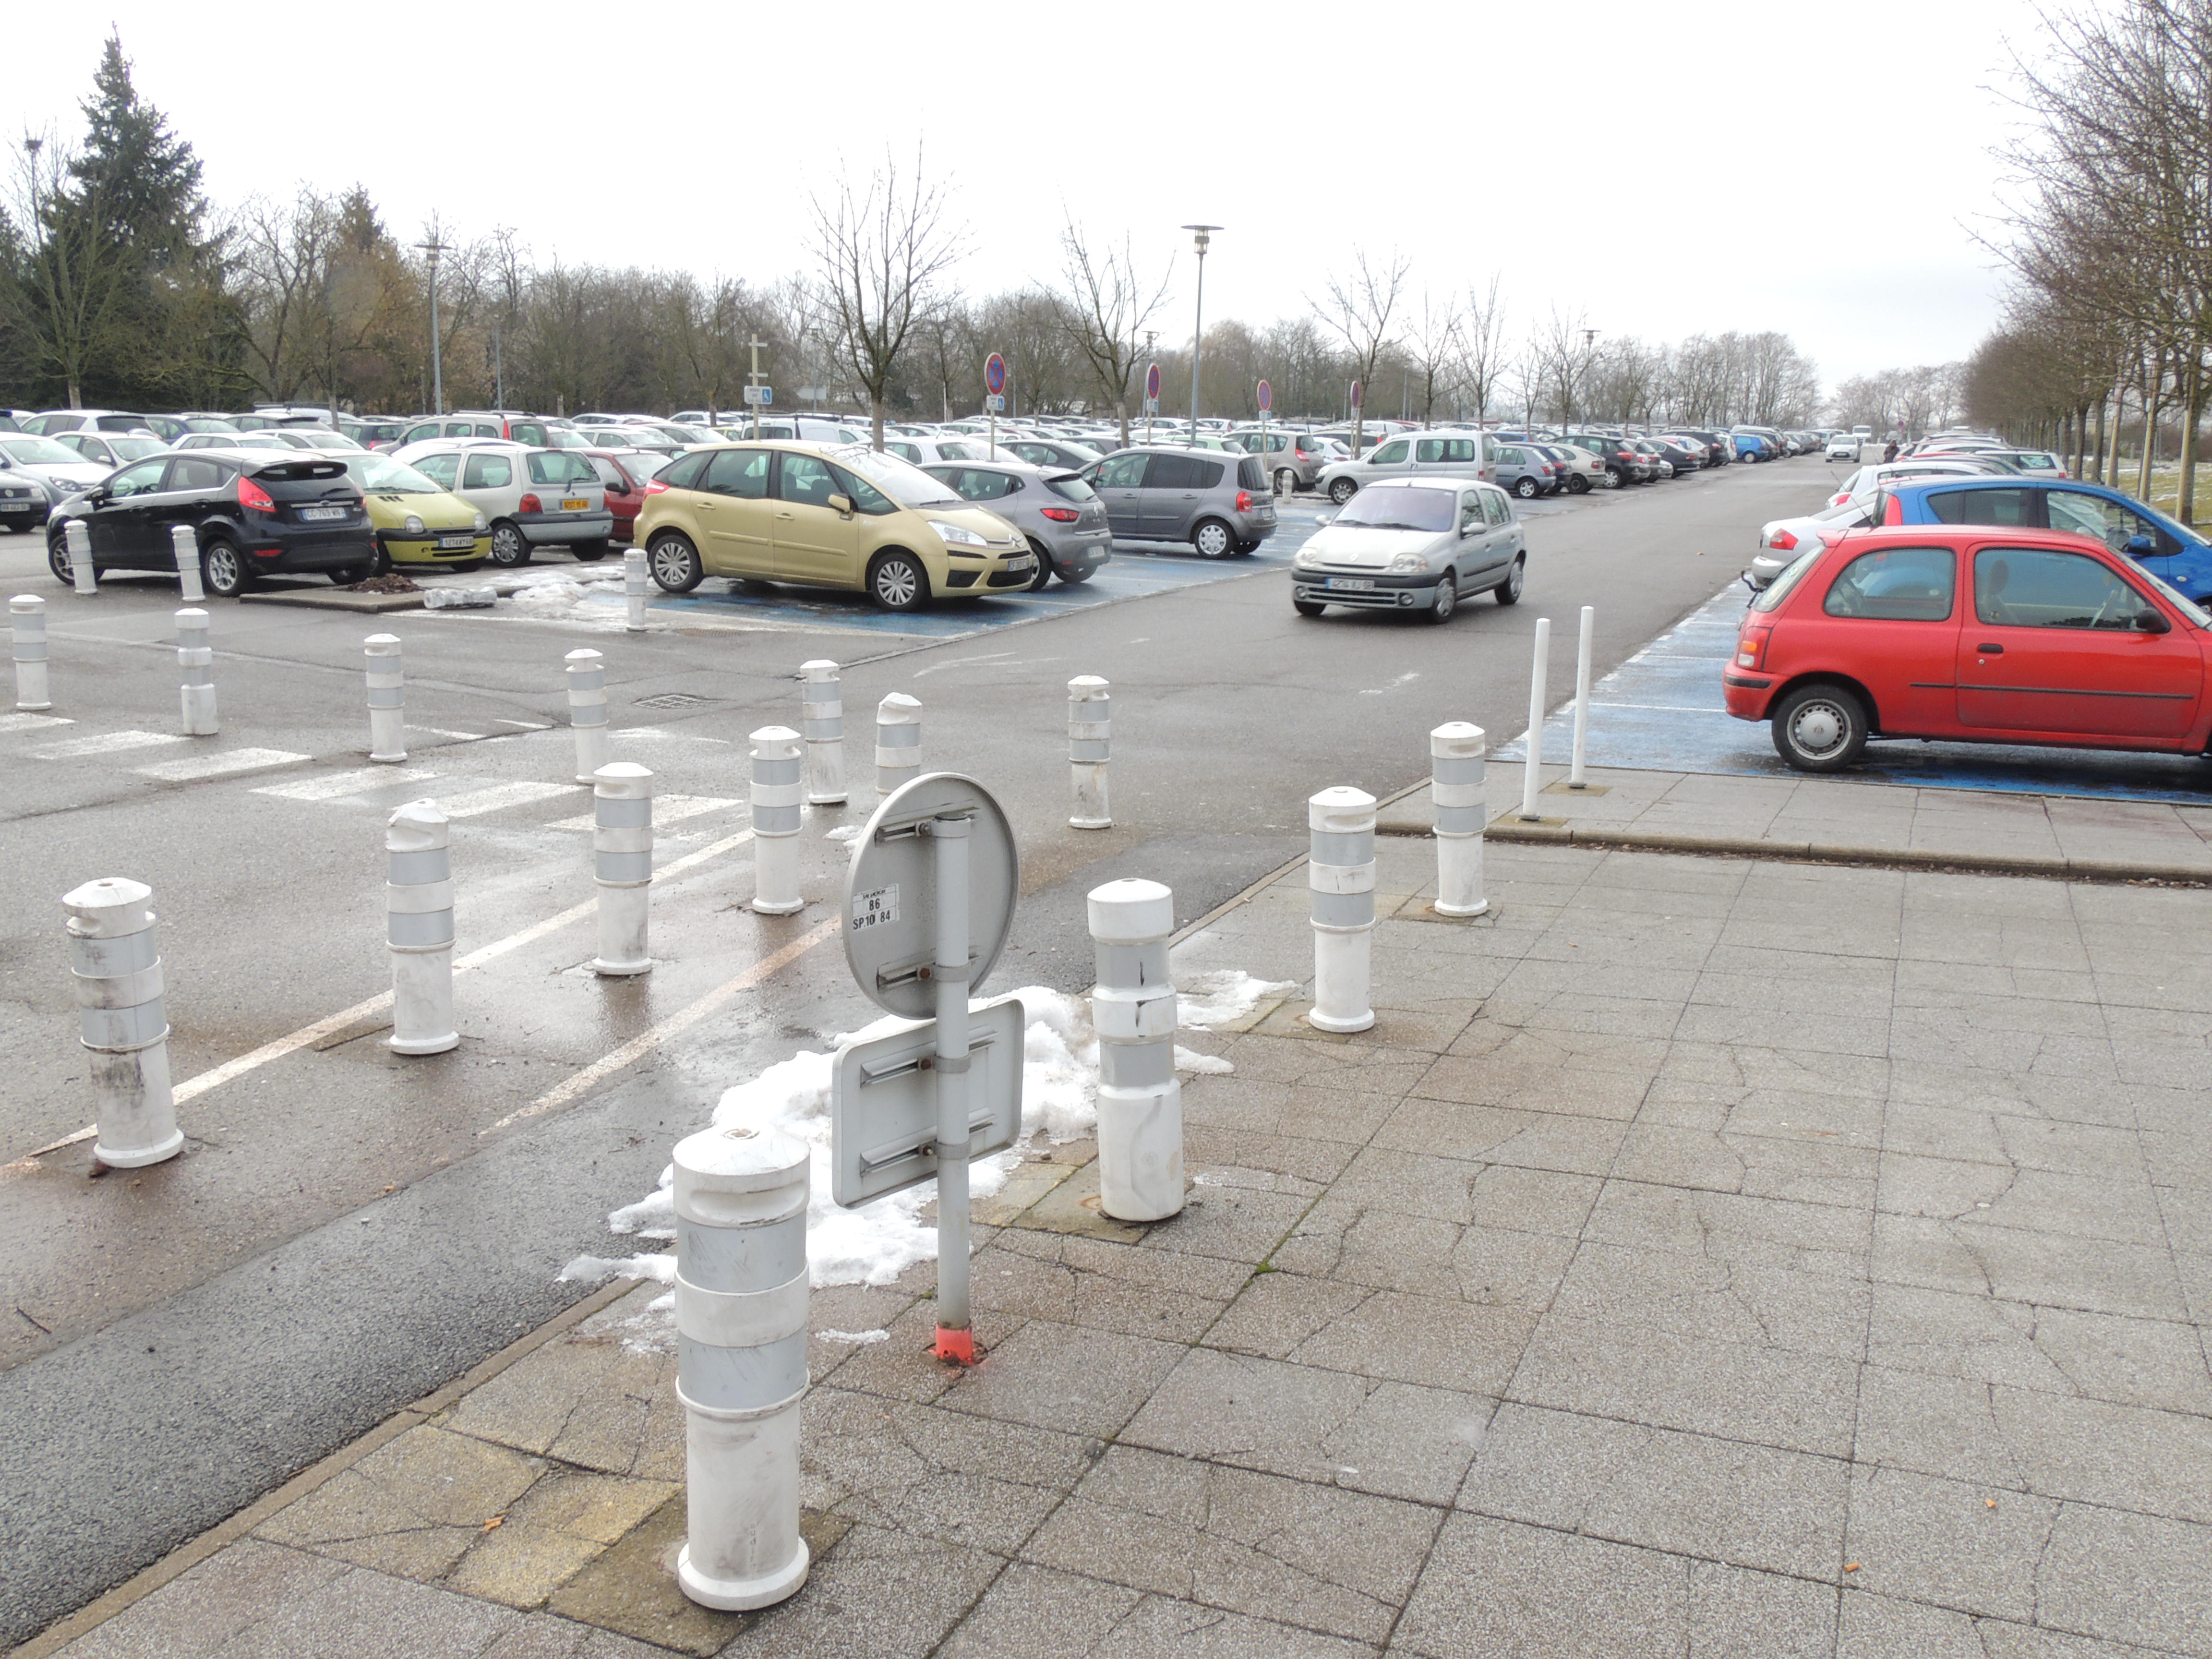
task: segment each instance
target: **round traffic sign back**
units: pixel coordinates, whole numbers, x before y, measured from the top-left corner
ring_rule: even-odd
[[[1003,393],[1006,379],[1006,367],[1003,357],[994,351],[989,356],[985,366],[985,375],[988,392],[994,395]]]
[[[1362,408],[1362,389],[1360,382],[1354,380],[1350,384],[1350,406],[1356,410]]]
[[[972,991],[991,971],[1008,935],[1019,889],[1018,855],[1008,821],[995,799],[978,781],[961,775],[935,772],[903,784],[880,804],[856,843],[846,886],[843,938],[849,967],[860,990],[888,1012],[911,1018],[929,1018],[936,1012],[933,966],[936,946],[936,846],[925,827],[938,817],[957,816],[969,820],[968,854],[969,986]]]
[[[1156,399],[1160,396],[1161,377],[1159,367],[1156,362],[1148,368],[1146,381],[1146,397],[1150,399]]]
[[[1257,402],[1259,409],[1264,412],[1270,410],[1272,404],[1272,389],[1269,382],[1263,378],[1258,382],[1257,392]]]

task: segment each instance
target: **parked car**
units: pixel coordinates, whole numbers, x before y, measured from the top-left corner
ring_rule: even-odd
[[[1872,497],[1825,507],[1816,513],[1767,521],[1760,532],[1760,550],[1743,574],[1745,581],[1755,592],[1763,589],[1807,550],[1815,538],[1827,544],[1854,530],[1868,527],[1875,522]]]
[[[1988,476],[1996,471],[1977,458],[1958,457],[1875,463],[1860,467],[1844,479],[1828,498],[1828,505],[1841,505],[1850,499],[1869,497],[1886,483],[1911,478],[1947,476]]]
[[[379,554],[373,574],[382,574],[396,564],[447,564],[462,573],[479,568],[491,551],[488,520],[480,509],[447,491],[423,474],[386,454],[363,452],[332,455],[361,489]]]
[[[939,463],[923,469],[965,500],[982,505],[1023,532],[1039,562],[1031,590],[1042,590],[1055,574],[1071,586],[1085,581],[1111,557],[1112,537],[1104,504],[1078,473],[1061,467],[1042,467],[1021,461],[1003,460],[994,463]]]
[[[1492,447],[1496,483],[1525,501],[1553,492],[1563,484],[1556,465],[1532,444],[1503,444]]]
[[[169,450],[171,446],[160,437],[82,431],[62,434],[53,441],[73,451],[88,463],[110,471]]]
[[[1735,459],[1747,463],[1758,463],[1771,461],[1781,458],[1780,447],[1759,434],[1738,431],[1729,434],[1735,449]]]
[[[408,425],[398,441],[398,448],[440,439],[475,438],[501,439],[507,436],[503,418],[495,415],[454,415],[428,417]]]
[[[2140,562],[2169,585],[2200,604],[2212,597],[2212,545],[2203,534],[2116,490],[2086,481],[2054,481],[2014,477],[1923,479],[1885,484],[1873,500],[1874,521],[1881,525],[1976,525],[2042,529],[2087,536],[2114,553]]]
[[[1449,620],[1462,596],[1489,590],[1502,606],[1516,604],[1522,591],[1526,565],[1525,537],[1504,490],[1474,480],[1405,477],[1378,480],[1354,497],[1293,556],[1292,604],[1301,616],[1319,617],[1329,605],[1417,611],[1432,623]]]
[[[1258,426],[1236,428],[1228,435],[1249,453],[1261,456],[1277,493],[1286,497],[1301,489],[1311,489],[1317,484],[1322,469],[1337,458],[1318,440],[1303,432],[1289,431],[1272,425],[1263,433]]]
[[[1604,465],[1594,453],[1573,445],[1547,442],[1534,446],[1554,464],[1565,490],[1573,494],[1581,495],[1609,482]]]
[[[1000,443],[1000,449],[1036,466],[1066,472],[1078,472],[1095,462],[1115,446],[1109,442],[1103,449],[1072,440],[1035,438],[1024,438]]]
[[[1966,447],[1945,443],[1916,447],[1914,459],[1953,457],[1978,460],[2000,471],[2063,480],[2071,475],[2062,459],[2048,451],[1982,447]]]
[[[1158,541],[1187,540],[1204,556],[1216,558],[1250,553],[1275,532],[1278,519],[1267,477],[1259,457],[1190,450],[1178,446],[1133,447],[1102,459],[1080,475],[1104,501],[1113,537]]]
[[[254,448],[280,453],[295,453],[298,447],[274,429],[258,429],[251,431],[221,433],[191,433],[179,439],[168,447],[178,452],[209,449]]]
[[[1567,434],[1564,441],[1571,446],[1586,449],[1597,455],[1613,487],[1650,482],[1657,475],[1653,461],[1625,437],[1579,430]]]
[[[1703,454],[1682,441],[1663,436],[1643,441],[1645,444],[1657,452],[1666,464],[1668,477],[1683,477],[1701,470],[1703,465]]]
[[[650,483],[636,529],[655,582],[668,592],[690,592],[708,575],[859,591],[884,610],[911,612],[939,599],[975,598],[1030,586],[1037,565],[1021,532],[994,513],[966,501],[942,482],[903,460],[856,444],[829,450],[792,442],[725,445],[693,451],[672,462]]]
[[[2212,739],[2212,681],[2206,660],[2212,615],[2126,557],[2075,536],[2017,528],[1908,526],[1860,531],[1807,553],[1751,602],[1723,684],[1730,714],[1770,723],[1776,751],[1796,769],[1831,773],[1850,766],[1875,737],[2201,753]]]
[[[33,480],[44,486],[48,505],[103,479],[112,469],[96,464],[56,440],[29,434],[0,434],[0,478],[18,486]],[[45,514],[37,515],[43,524]]]
[[[635,521],[644,503],[647,483],[672,459],[663,453],[629,449],[619,451],[592,450],[580,453],[599,475],[605,492],[605,501],[613,520],[612,540],[626,544],[633,541]]]
[[[199,542],[204,585],[211,596],[234,599],[266,575],[320,573],[342,586],[366,579],[377,565],[378,550],[362,494],[339,459],[300,453],[237,449],[170,452],[131,465],[58,504],[48,523],[49,569],[65,586],[73,580],[64,530],[74,520],[87,524],[94,568],[175,570],[172,530],[179,524],[192,528]]]
[[[464,434],[442,434],[448,435],[493,436],[539,447],[552,447],[550,434],[567,424],[559,419],[523,410],[454,410],[453,419],[457,422],[465,420],[474,428],[489,423],[496,429],[488,433],[477,429]]]
[[[963,437],[920,437],[907,439],[885,438],[884,451],[915,465],[925,467],[940,462],[985,459],[987,445],[982,441]]]
[[[485,514],[490,531],[489,559],[502,568],[528,564],[538,547],[563,547],[581,562],[594,562],[608,553],[614,526],[599,473],[578,452],[532,447],[504,441],[461,441],[442,439],[404,446],[392,455]]]
[[[1480,432],[1412,432],[1379,441],[1363,456],[1336,461],[1324,467],[1316,478],[1317,486],[1340,507],[1358,489],[1382,477],[1418,476],[1464,477],[1486,482],[1498,482],[1493,445]]]
[[[18,422],[24,432],[53,438],[67,432],[82,431],[125,434],[154,434],[146,416],[134,412],[101,410],[47,410]]]
[[[1733,447],[1723,434],[1696,428],[1685,428],[1663,434],[1671,441],[1686,446],[1699,457],[1702,467],[1710,470],[1726,465],[1734,457]]]
[[[1825,459],[1830,460],[1843,460],[1856,463],[1861,458],[1861,440],[1852,434],[1838,433],[1829,437],[1825,450]]]
[[[368,450],[381,450],[397,447],[403,441],[408,423],[398,420],[369,417],[341,421],[339,430]]]

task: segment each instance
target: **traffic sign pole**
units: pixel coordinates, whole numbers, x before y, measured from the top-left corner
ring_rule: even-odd
[[[969,818],[941,815],[931,821],[934,866],[936,940],[933,967],[938,1103],[938,1267],[936,1357],[969,1365],[975,1362],[970,1301],[969,925]]]

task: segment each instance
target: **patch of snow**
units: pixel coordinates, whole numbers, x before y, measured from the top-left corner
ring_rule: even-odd
[[[833,828],[826,832],[825,839],[834,842],[847,843],[858,840],[865,832],[866,825],[847,824]]]
[[[1195,1029],[1208,1029],[1243,1018],[1263,1001],[1293,995],[1299,988],[1296,982],[1261,981],[1240,969],[1231,969],[1178,975],[1178,1024]]]
[[[878,1328],[859,1332],[852,1332],[833,1329],[825,1329],[813,1334],[824,1340],[856,1345],[872,1345],[888,1340],[890,1334],[887,1329]]]
[[[611,1258],[581,1254],[570,1261],[557,1276],[556,1282],[599,1283],[617,1276],[653,1280],[672,1285],[676,1275],[677,1260],[673,1253],[645,1253],[621,1258]]]
[[[1176,1045],[1174,1053],[1174,1065],[1177,1070],[1199,1074],[1219,1075],[1231,1073],[1235,1070],[1233,1064],[1224,1057],[1208,1054]]]

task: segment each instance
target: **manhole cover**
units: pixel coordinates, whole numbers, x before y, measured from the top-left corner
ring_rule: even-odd
[[[666,709],[683,708],[704,705],[709,700],[696,695],[682,693],[667,693],[636,700],[637,706]]]

